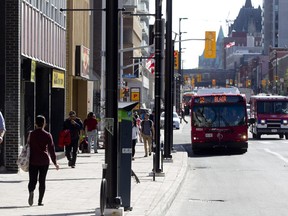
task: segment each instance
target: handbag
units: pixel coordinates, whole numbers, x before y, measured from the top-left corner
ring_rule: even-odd
[[[28,172],[29,170],[30,151],[30,132],[27,139],[27,141],[26,145],[24,145],[20,154],[18,157],[17,162],[18,167],[22,169],[23,171]]]
[[[70,130],[68,129],[63,129],[65,130],[61,130],[59,133],[58,142],[58,146],[62,148],[71,144],[71,137]]]

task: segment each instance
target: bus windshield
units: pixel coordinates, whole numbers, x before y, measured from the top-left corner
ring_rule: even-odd
[[[260,114],[288,114],[288,101],[258,101],[257,106],[257,112]]]
[[[245,105],[241,104],[223,104],[215,106],[215,104],[206,105],[208,104],[203,105],[199,104],[200,105],[195,105],[193,108],[192,123],[194,127],[207,127],[211,128],[215,127],[219,128],[223,127],[238,126],[242,126],[246,125]]]
[[[192,96],[193,95],[183,95],[183,102],[187,103],[191,100]]]

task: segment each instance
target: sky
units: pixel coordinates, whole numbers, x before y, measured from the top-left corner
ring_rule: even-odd
[[[172,23],[172,28],[174,32],[179,33],[179,18],[189,18],[181,21],[181,32],[188,32],[186,33],[182,33],[182,40],[189,39],[204,39],[205,35],[205,31],[216,31],[216,40],[221,25],[225,36],[227,36],[228,28],[228,24],[225,20],[233,21],[237,18],[239,11],[245,4],[246,0],[173,0]],[[187,69],[198,68],[198,57],[203,54],[204,46],[204,41],[198,40],[192,40],[180,43],[183,49],[182,54],[182,68]],[[259,4],[262,8],[262,0],[251,0],[253,7],[258,8]],[[150,12],[155,14],[155,2],[150,0]],[[163,0],[162,14],[165,16],[166,12],[165,4],[167,0]],[[178,51],[178,42],[175,47]],[[172,38],[176,35],[173,33]],[[152,24],[154,21],[151,18]]]

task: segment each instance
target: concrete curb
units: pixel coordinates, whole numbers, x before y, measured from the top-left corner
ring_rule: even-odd
[[[176,180],[174,175],[176,174],[175,172],[171,172],[172,170],[169,172],[169,176],[173,178],[171,181],[167,181],[168,185],[165,185],[165,191],[162,195],[158,200],[158,201],[147,215],[160,216],[165,215],[167,211],[171,206],[176,196],[177,195],[185,177],[187,171],[188,163],[188,156],[186,152],[179,152],[175,154],[181,154],[181,156],[177,158],[183,158],[182,160],[177,163],[176,161],[174,162],[178,164],[174,164],[173,166],[181,167],[180,171],[177,174]],[[167,178],[169,178],[168,175]],[[176,170],[178,169],[173,169]],[[166,184],[166,179],[165,182]]]

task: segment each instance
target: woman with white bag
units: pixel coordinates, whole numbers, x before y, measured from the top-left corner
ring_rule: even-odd
[[[39,191],[38,206],[42,206],[43,204],[42,202],[45,191],[46,176],[47,174],[50,162],[49,155],[51,159],[57,170],[59,169],[59,165],[57,164],[54,144],[52,136],[49,132],[45,131],[44,128],[46,125],[46,120],[44,116],[38,115],[36,118],[36,126],[35,130],[30,133],[30,138],[29,142],[30,148],[29,173],[29,184],[28,182],[29,197],[28,202],[31,207],[33,204],[34,192],[37,182],[37,178],[39,178]]]

